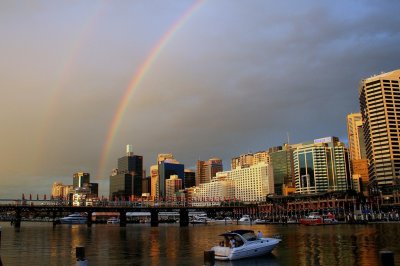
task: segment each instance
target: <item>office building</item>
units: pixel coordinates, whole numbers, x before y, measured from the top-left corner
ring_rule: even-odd
[[[159,175],[158,184],[159,191],[158,195],[159,197],[164,198],[166,197],[166,180],[169,179],[172,175],[176,175],[182,180],[183,184],[185,183],[184,166],[184,165],[179,163],[177,160],[173,159],[166,159],[164,160],[159,162],[158,167],[158,177]]]
[[[371,192],[376,193],[382,192],[385,195],[391,195],[393,186],[400,175],[400,147],[399,143],[400,133],[400,89],[399,85],[400,77],[400,69],[394,71],[373,76],[365,79],[360,82],[359,91],[359,97],[361,113],[363,121],[363,127],[364,139],[366,147],[366,153],[369,166],[368,170],[369,174],[369,183]]]
[[[346,191],[352,187],[350,160],[348,150],[336,137],[327,137],[325,138],[317,139],[312,142],[302,144],[297,146],[293,152],[294,170],[296,193],[305,194],[309,194],[322,193],[330,191]]]
[[[196,174],[194,170],[188,169],[184,169],[184,179],[185,181],[184,186],[185,188],[189,188],[195,186],[196,186]]]
[[[223,170],[223,166],[222,159],[214,157],[215,158],[211,158],[207,161],[204,161],[198,160],[196,166],[196,185],[197,185],[210,182],[212,178],[216,176],[216,173],[224,171]]]
[[[360,192],[363,192],[367,197],[368,193],[368,185],[369,181],[368,168],[368,162],[366,158],[366,153],[364,139],[362,124],[362,118],[361,113],[355,113],[347,115],[347,128],[348,134],[349,150],[351,161],[353,178],[354,182],[352,183],[357,187],[352,187]]]
[[[272,175],[274,182],[274,190],[277,195],[285,195],[283,187],[294,188],[294,178],[293,155],[293,150],[295,149],[286,144],[282,149],[273,151],[269,154],[270,160],[270,166],[272,170]]]
[[[77,188],[82,187],[86,184],[89,184],[90,182],[90,174],[88,173],[82,172],[78,172],[73,174],[73,185],[74,189]]]
[[[122,199],[126,200],[133,197],[141,197],[142,191],[143,162],[143,156],[133,155],[132,148],[128,144],[126,156],[122,157],[118,159],[118,168],[116,174],[114,171],[110,178],[110,199]]]

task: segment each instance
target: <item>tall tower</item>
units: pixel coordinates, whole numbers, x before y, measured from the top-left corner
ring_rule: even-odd
[[[384,194],[390,194],[390,190],[396,182],[399,175],[400,167],[400,148],[399,144],[400,130],[400,90],[399,86],[400,76],[400,69],[394,71],[373,76],[369,78],[362,80],[359,87],[359,96],[360,106],[363,122],[363,128],[367,157],[369,165],[368,169],[371,188],[378,189]]]
[[[126,199],[126,198],[134,196],[135,197],[140,197],[142,194],[143,165],[143,156],[134,155],[132,149],[132,145],[127,145],[126,152],[126,156],[122,157],[118,159],[118,168],[116,172],[110,176],[110,199],[118,198],[122,197]]]

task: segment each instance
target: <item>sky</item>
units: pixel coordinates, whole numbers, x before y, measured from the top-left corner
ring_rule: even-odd
[[[135,154],[143,156],[145,169],[156,162],[157,153],[171,153],[187,168],[194,169],[197,159],[206,160],[215,156],[222,158],[227,171],[230,167],[230,159],[243,153],[261,151],[287,142],[298,143],[328,136],[336,136],[346,143],[346,114],[359,112],[358,87],[360,81],[371,76],[400,68],[400,2],[396,0],[281,1],[259,0],[209,0],[65,1],[20,1],[0,0],[0,123],[0,198],[20,198],[22,194],[50,194],[53,182],[72,184],[72,173],[82,171],[91,173],[91,182],[99,182],[100,194],[108,196],[109,176],[119,157],[125,156],[125,146],[131,143]]]

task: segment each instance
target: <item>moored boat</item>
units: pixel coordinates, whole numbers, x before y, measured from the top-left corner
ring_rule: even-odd
[[[120,223],[120,219],[116,217],[112,217],[107,220],[107,224],[116,224]]]
[[[224,238],[219,245],[211,248],[214,251],[216,260],[234,260],[252,257],[261,256],[270,253],[282,240],[278,238],[257,238],[253,230],[235,230],[233,231],[227,232],[220,235]]]
[[[63,224],[83,224],[87,223],[87,217],[83,215],[80,213],[74,213],[62,218],[60,218],[60,223]]]
[[[219,219],[215,219],[214,223],[215,222],[217,224],[232,224],[233,222],[233,220],[229,217],[224,217],[226,218]]]
[[[333,214],[329,213],[325,215],[321,215],[317,212],[311,212],[309,215],[301,219],[300,218],[300,223],[304,225],[324,225],[337,224],[338,222],[335,218]]]
[[[251,219],[249,215],[244,215],[238,220],[238,224],[251,224]]]

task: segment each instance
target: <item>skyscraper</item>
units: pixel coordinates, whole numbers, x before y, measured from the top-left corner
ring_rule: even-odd
[[[88,173],[82,172],[78,172],[73,174],[73,188],[75,189],[81,187],[82,187],[86,184],[87,185],[89,185],[90,181],[90,174]]]
[[[134,155],[132,151],[132,147],[128,144],[127,146],[126,156],[122,157],[118,159],[118,167],[117,172],[110,176],[110,198],[113,199],[116,197],[121,198],[119,197],[127,198],[133,196],[140,197],[142,193],[142,187],[143,165],[143,156]]]
[[[394,71],[373,76],[365,79],[360,82],[359,91],[359,97],[361,113],[363,121],[363,129],[366,148],[366,152],[369,165],[368,169],[370,182],[370,188],[376,192],[379,188],[383,194],[390,194],[392,188],[400,174],[400,148],[399,144],[400,130],[400,90],[399,86],[400,76],[400,69]]]

